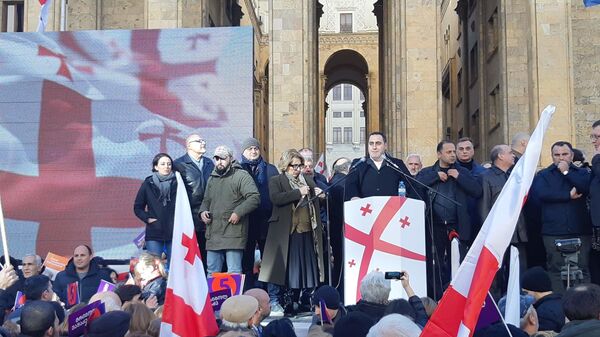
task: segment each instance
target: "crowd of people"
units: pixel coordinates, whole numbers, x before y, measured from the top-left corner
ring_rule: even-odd
[[[455,143],[445,139],[436,146],[437,161],[425,168],[418,153],[409,154],[405,161],[388,155],[386,135],[378,131],[368,136],[367,156],[353,160],[343,157],[334,161],[330,178],[314,171],[314,153],[310,148],[286,150],[274,166],[263,159],[259,140],[251,138],[244,141],[240,149],[241,159],[237,160],[232,149],[222,145],[216,147],[211,158],[205,156],[207,143],[198,133],[188,136],[186,153],[174,161],[168,153],[159,153],[152,160],[152,174],[144,180],[134,201],[134,213],[145,225],[145,251],[137,258],[129,277],[122,281],[85,243],[76,247],[65,270],[57,274],[54,280],[42,274],[42,261],[38,255],[27,255],[20,261],[11,261],[0,273],[0,303],[4,324],[0,336],[54,336],[66,334],[67,317],[85,303],[101,300],[105,305],[107,313],[94,320],[89,327],[88,336],[157,336],[167,283],[177,186],[176,171],[181,174],[192,210],[196,234],[207,276],[220,272],[245,274],[244,295],[231,296],[223,303],[218,318],[222,336],[295,336],[293,325],[285,316],[311,312],[313,319],[309,336],[418,336],[427,322],[450,279],[451,238],[459,238],[460,258],[464,257],[515,165],[527,147],[528,134],[516,134],[512,143],[493,146],[487,163],[475,162],[475,145],[470,138],[461,138]],[[569,142],[557,141],[550,148],[552,164],[537,173],[518,221],[511,244],[519,249],[521,264],[521,323],[519,327],[509,326],[514,336],[585,336],[600,325],[600,289],[597,285],[600,273],[600,125],[598,120],[591,127],[591,138],[595,151],[591,166]],[[359,283],[361,298],[356,304],[343,306],[343,201],[374,196],[399,195],[424,200],[426,205],[426,234],[428,294],[415,294],[410,285],[408,269],[400,280],[409,300],[389,298],[391,283],[378,270],[367,274]],[[505,264],[498,273],[491,290],[493,296],[501,305],[508,286],[508,268]],[[477,332],[484,336],[502,336],[508,327],[498,323]],[[101,280],[117,284],[115,291],[97,292]],[[556,246],[566,239],[576,249],[569,252],[559,251]],[[18,291],[25,293],[26,303],[15,310],[15,297]],[[266,317],[277,318],[265,325]]]

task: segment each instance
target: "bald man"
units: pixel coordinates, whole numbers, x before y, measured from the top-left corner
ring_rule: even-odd
[[[206,226],[199,216],[199,210],[203,200],[204,194],[208,179],[214,168],[214,164],[212,160],[203,156],[206,152],[207,141],[198,134],[192,134],[186,138],[187,153],[174,161],[174,169],[180,173],[185,184],[186,189],[192,212],[196,234],[203,261],[206,261],[206,243],[205,234]]]

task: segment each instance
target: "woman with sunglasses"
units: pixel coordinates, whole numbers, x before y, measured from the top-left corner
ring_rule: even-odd
[[[269,193],[273,206],[272,216],[269,220],[269,228],[259,277],[260,281],[269,282],[269,293],[272,308],[279,306],[279,297],[271,290],[282,286],[294,290],[294,297],[302,293],[300,300],[301,308],[305,307],[310,310],[310,297],[312,290],[318,286],[320,282],[324,282],[324,267],[322,235],[323,231],[319,215],[319,198],[310,199],[322,193],[311,178],[307,178],[301,173],[304,166],[304,158],[295,150],[288,150],[283,153],[278,165],[282,173],[269,179]]]

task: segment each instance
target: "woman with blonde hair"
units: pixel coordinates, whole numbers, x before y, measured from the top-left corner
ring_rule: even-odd
[[[139,285],[142,289],[142,293],[139,299],[144,301],[148,304],[149,300],[152,296],[156,297],[157,305],[161,305],[164,303],[167,281],[167,274],[165,270],[165,266],[159,256],[144,252],[139,257],[138,262],[135,267],[135,271],[139,276]]]
[[[322,235],[323,231],[319,213],[319,204],[318,197],[309,202],[309,200],[322,192],[315,184],[313,179],[307,178],[301,173],[304,167],[304,158],[295,150],[288,150],[283,153],[279,162],[278,167],[282,173],[269,179],[269,193],[273,206],[272,216],[269,220],[269,229],[266,241],[259,280],[280,286],[285,286],[298,292],[302,290],[301,304],[310,310],[309,300],[312,289],[318,286],[319,282],[324,282],[324,265]],[[280,308],[277,294],[270,292],[271,307]]]

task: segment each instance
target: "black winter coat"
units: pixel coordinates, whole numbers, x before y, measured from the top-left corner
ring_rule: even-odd
[[[89,272],[80,280],[76,271],[72,258],[68,263],[64,271],[58,273],[53,284],[53,289],[68,310],[69,307],[67,297],[67,286],[74,282],[79,282],[79,297],[81,302],[87,302],[96,293],[101,280],[112,282],[109,270],[100,266],[101,258],[95,257],[90,261]]]
[[[175,205],[176,201],[177,185],[176,179],[172,180],[170,191],[170,200],[165,207],[159,199],[160,193],[159,187],[155,185],[151,176],[149,176],[143,182],[137,194],[134,204],[134,211],[137,217],[146,224],[145,241],[172,241]],[[148,223],[149,218],[158,219],[152,223]]]
[[[468,207],[468,201],[469,197],[477,199],[481,197],[482,193],[482,188],[479,182],[471,174],[468,170],[458,165],[454,165],[453,168],[457,169],[459,173],[458,178],[456,181],[457,185],[455,192],[455,201],[462,206],[457,208],[458,232],[460,240],[469,242],[473,240],[475,235],[475,225],[471,219]],[[440,185],[444,183],[440,179],[438,173],[440,171],[439,160],[434,165],[421,170],[417,176],[419,181],[437,191]],[[436,194],[433,198],[434,204],[437,198],[443,198]],[[433,207],[429,203],[426,207]],[[447,179],[455,179],[451,177]],[[428,209],[427,214],[430,214]]]
[[[200,207],[202,203],[208,179],[214,168],[214,162],[209,158],[203,156],[202,163],[202,172],[187,153],[181,157],[175,160],[173,164],[176,171],[180,172],[185,185],[192,212],[196,230],[205,230],[205,225],[198,216]]]
[[[398,195],[398,184],[403,180],[406,188],[406,197],[412,198],[421,199],[405,176],[398,172],[385,161],[378,171],[373,161],[369,158],[363,163],[358,163],[359,159],[353,160],[352,165],[359,164],[348,173],[348,177],[345,186],[345,200],[349,200],[354,197],[364,198],[374,196],[394,196]],[[397,165],[404,174],[410,177],[410,173],[401,159],[389,157],[388,159]]]
[[[586,203],[586,197],[588,194],[591,175],[587,170],[578,168],[571,164],[567,175],[563,175],[553,163],[545,169],[539,172],[533,182],[533,188],[541,201],[542,209],[542,235],[556,236],[573,234],[578,235],[587,234],[591,234],[591,222]],[[570,191],[574,186],[583,196],[577,199],[570,199]]]
[[[590,200],[590,210],[592,222],[594,227],[600,227],[600,154],[596,154],[592,160],[592,175],[589,192]]]

